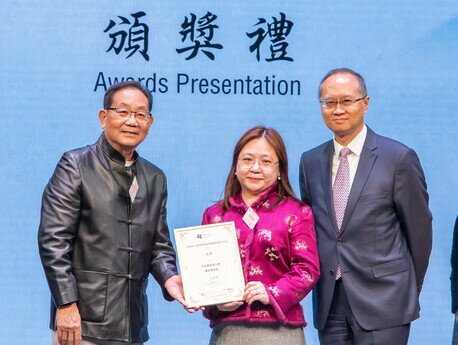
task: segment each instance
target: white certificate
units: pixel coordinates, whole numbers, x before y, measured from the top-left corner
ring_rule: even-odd
[[[174,231],[186,303],[190,307],[212,305],[234,301],[242,300],[245,285],[235,229],[234,222],[225,222],[216,224],[176,229]]]

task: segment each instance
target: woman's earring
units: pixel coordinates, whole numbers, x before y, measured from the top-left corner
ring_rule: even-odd
[[[277,180],[281,180],[281,177],[279,176],[278,175]]]

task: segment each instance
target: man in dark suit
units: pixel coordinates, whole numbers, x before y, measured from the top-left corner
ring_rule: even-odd
[[[376,344],[387,345],[407,344],[411,322],[419,317],[419,295],[428,265],[432,242],[432,217],[428,207],[428,197],[424,174],[417,155],[413,150],[398,142],[378,135],[365,125],[364,117],[368,109],[369,99],[364,80],[358,73],[346,68],[340,68],[327,73],[320,83],[319,98],[324,122],[334,133],[333,139],[303,154],[300,166],[300,183],[302,200],[312,206],[315,218],[322,276],[313,293],[315,327],[319,330],[320,344],[325,345],[351,344],[356,345]]]

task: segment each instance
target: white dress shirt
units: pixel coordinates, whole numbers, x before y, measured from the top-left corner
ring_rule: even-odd
[[[367,134],[367,128],[365,124],[363,128],[358,134],[346,147],[350,149],[351,153],[347,157],[349,165],[350,171],[350,189],[351,189],[358,165],[361,153]],[[339,164],[339,155],[341,150],[344,146],[340,145],[335,139],[333,139],[334,147],[334,152],[332,166],[332,186],[334,183]]]

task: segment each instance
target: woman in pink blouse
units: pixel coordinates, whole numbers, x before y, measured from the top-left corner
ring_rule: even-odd
[[[246,284],[243,301],[236,301],[209,307],[204,310],[204,316],[210,320],[210,325],[213,329],[210,345],[248,344],[252,345],[258,343],[266,344],[297,345],[306,344],[303,329],[306,324],[300,302],[311,290],[318,280],[320,275],[313,215],[310,207],[303,204],[296,197],[289,183],[287,154],[283,140],[276,130],[259,126],[247,131],[236,144],[234,151],[232,165],[228,175],[224,192],[224,199],[205,210],[202,223],[209,224],[230,221],[235,222],[243,271]],[[247,213],[250,217],[244,217]]]

